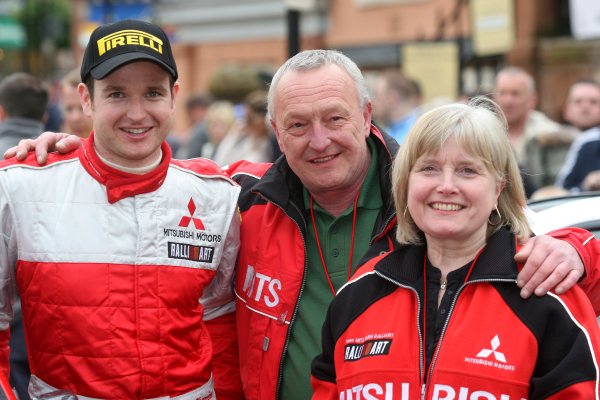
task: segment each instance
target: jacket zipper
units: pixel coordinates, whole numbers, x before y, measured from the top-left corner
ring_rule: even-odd
[[[417,290],[413,287],[402,284],[391,278],[383,274],[378,271],[374,271],[376,275],[400,287],[410,290],[414,293],[417,300],[417,314],[420,318],[421,312],[421,302]],[[422,383],[424,381],[424,357],[423,340],[422,331],[421,331],[419,322],[417,319],[417,328],[419,339],[419,375]],[[422,384],[421,395],[421,399],[424,399],[425,391],[425,386],[426,385]]]
[[[291,318],[283,349],[280,358],[279,369],[276,387],[275,399],[279,399],[282,381],[284,362],[284,356],[286,353],[288,348],[290,337],[290,333],[294,320],[295,320],[305,285],[307,268],[307,254],[306,237],[302,234],[302,230],[298,221],[290,216],[283,207],[269,200],[268,200],[279,207],[285,215],[295,223],[302,236],[305,256],[304,269],[300,290],[298,296]],[[295,203],[290,201],[291,203],[301,217],[302,213],[299,208]],[[306,221],[303,219],[306,230]],[[283,323],[285,323],[284,319]]]
[[[455,307],[456,302],[460,294],[465,287],[473,283],[506,282],[515,282],[515,279],[475,279],[477,280],[472,280],[465,283],[459,288],[453,299],[447,316],[445,320],[443,328],[441,332],[440,337],[429,368],[429,372],[427,381],[423,383],[422,398],[423,400],[425,395],[427,387],[431,381],[432,376],[436,361],[438,357],[442,342],[446,332],[448,323],[451,316]]]
[[[387,234],[383,235],[383,233],[389,226],[391,222],[395,217],[395,213],[392,213],[385,222],[377,233],[377,234],[373,235],[370,240],[369,243],[370,247],[377,240],[381,240],[382,236],[387,236]],[[391,248],[390,251],[392,250]]]

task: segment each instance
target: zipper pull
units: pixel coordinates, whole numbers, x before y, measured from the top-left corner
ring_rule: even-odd
[[[421,395],[421,399],[424,400],[425,400],[426,388],[426,384],[422,384]]]
[[[441,290],[445,290],[447,285],[447,280],[445,280],[441,279],[440,282],[440,288]]]
[[[277,321],[278,324],[281,325],[285,324],[286,319],[287,315],[287,311],[285,311],[281,313],[278,318]]]

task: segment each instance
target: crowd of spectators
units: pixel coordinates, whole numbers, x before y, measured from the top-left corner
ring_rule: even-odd
[[[492,92],[487,94],[499,104],[508,123],[510,140],[520,165],[527,198],[532,198],[588,191],[600,190],[600,83],[585,76],[573,82],[566,93],[560,119],[555,121],[538,109],[538,94],[533,76],[521,67],[509,66],[497,71]],[[281,153],[267,113],[266,90],[260,89],[250,93],[239,103],[216,97],[208,91],[193,93],[184,103],[190,121],[187,135],[169,135],[167,140],[177,158],[184,159],[199,157],[209,158],[223,166],[240,159],[269,162],[276,160]],[[56,95],[51,86],[38,81],[47,99],[29,101],[31,93],[18,96],[4,94],[4,104],[0,103],[0,143],[5,143],[4,150],[12,146],[22,138],[33,137],[45,130],[58,130],[75,134],[86,138],[92,130],[91,119],[82,109],[77,91],[79,80],[79,68],[75,68],[64,75],[58,82]],[[369,84],[373,100],[373,114],[375,123],[385,130],[401,144],[416,120],[429,107],[425,102],[420,83],[396,69],[377,72]],[[44,113],[25,121],[19,116],[5,111],[11,107],[23,113],[36,107],[44,109]],[[15,76],[5,76],[3,83],[5,94],[14,84]],[[27,123],[28,127],[15,136],[11,132],[15,123]],[[19,73],[21,82],[25,76]]]

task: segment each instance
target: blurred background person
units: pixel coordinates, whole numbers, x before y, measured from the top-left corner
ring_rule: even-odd
[[[190,96],[186,101],[186,112],[190,122],[190,128],[187,137],[187,141],[181,144],[176,154],[176,158],[183,159],[187,159],[202,156],[202,150],[204,146],[209,140],[206,129],[205,117],[209,108],[214,101],[213,95],[207,93],[197,93]]]
[[[44,131],[44,124],[49,98],[48,89],[40,79],[28,73],[18,72],[6,76],[0,83],[0,151],[4,152],[8,148],[14,146],[22,139],[33,139]],[[29,399],[28,388],[30,373],[28,361],[20,305],[18,300],[13,307],[14,318],[10,328],[10,381],[21,400]]]
[[[556,181],[556,186],[562,187],[572,192],[589,191],[595,191],[600,190],[600,125],[579,134],[571,146],[567,158],[558,175]]]
[[[247,95],[243,103],[244,113],[244,120],[232,127],[220,143],[217,149],[213,159],[219,165],[224,166],[236,161],[245,160],[252,162],[270,162],[274,161],[274,146],[275,136],[267,120],[267,92],[263,90],[256,90]]]
[[[49,97],[48,89],[41,80],[30,74],[22,72],[18,72],[6,76],[0,83],[0,151],[3,152],[9,148],[15,146],[22,139],[35,138],[44,131],[44,124]]]
[[[420,85],[414,80],[408,78],[401,71],[393,70],[384,72],[375,78],[372,89],[373,93],[373,114],[375,121],[379,123],[398,143],[402,142],[410,129],[420,114],[420,108],[422,104],[422,95]]]
[[[59,129],[63,126],[64,118],[60,103],[61,83],[61,79],[48,79],[43,81],[48,91],[48,101],[44,121],[44,131],[52,131],[57,128]]]
[[[579,132],[583,132],[600,124],[600,85],[597,81],[589,79],[575,81],[569,88],[563,114],[564,121]]]
[[[582,189],[585,191],[600,191],[600,169],[598,169],[587,174],[582,184]]]
[[[569,149],[555,180],[554,185],[541,188],[532,196],[536,198],[545,197],[552,193],[587,191],[600,190],[600,172],[594,172],[600,168],[600,152],[594,143],[598,140],[598,133],[594,128],[600,125],[600,85],[595,80],[583,79],[574,82],[569,88],[563,112],[563,118],[566,124],[561,132],[562,138],[561,149],[569,144]],[[592,131],[587,135],[588,130]]]
[[[534,79],[528,72],[521,68],[511,66],[500,70],[496,76],[493,98],[501,108],[507,120],[509,139],[524,174],[531,179],[533,186],[526,191],[527,198],[538,188],[553,184],[560,168],[564,162],[572,139],[568,138],[560,124],[536,109],[538,99]]]
[[[219,145],[223,139],[234,126],[237,120],[236,118],[234,105],[231,102],[223,100],[219,100],[210,105],[206,113],[203,124],[205,125],[206,139],[207,139],[199,150],[198,156],[213,159]]]
[[[550,198],[567,196],[569,195],[569,191],[561,187],[554,185],[549,185],[538,189],[532,194],[529,200],[540,200]]]
[[[77,90],[80,81],[80,68],[75,68],[68,72],[61,81],[60,88],[60,103],[63,116],[63,124],[62,131],[73,134],[83,138],[87,138],[92,130],[92,119],[84,113]]]

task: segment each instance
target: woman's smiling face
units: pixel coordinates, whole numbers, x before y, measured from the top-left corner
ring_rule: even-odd
[[[487,167],[483,160],[471,155],[462,148],[453,137],[450,137],[436,153],[427,153],[418,158],[410,172],[408,190],[408,209],[413,220],[424,233],[428,242],[432,240],[459,240],[463,243],[472,240],[479,241],[486,236],[487,222],[491,212],[495,209],[502,185]]]

